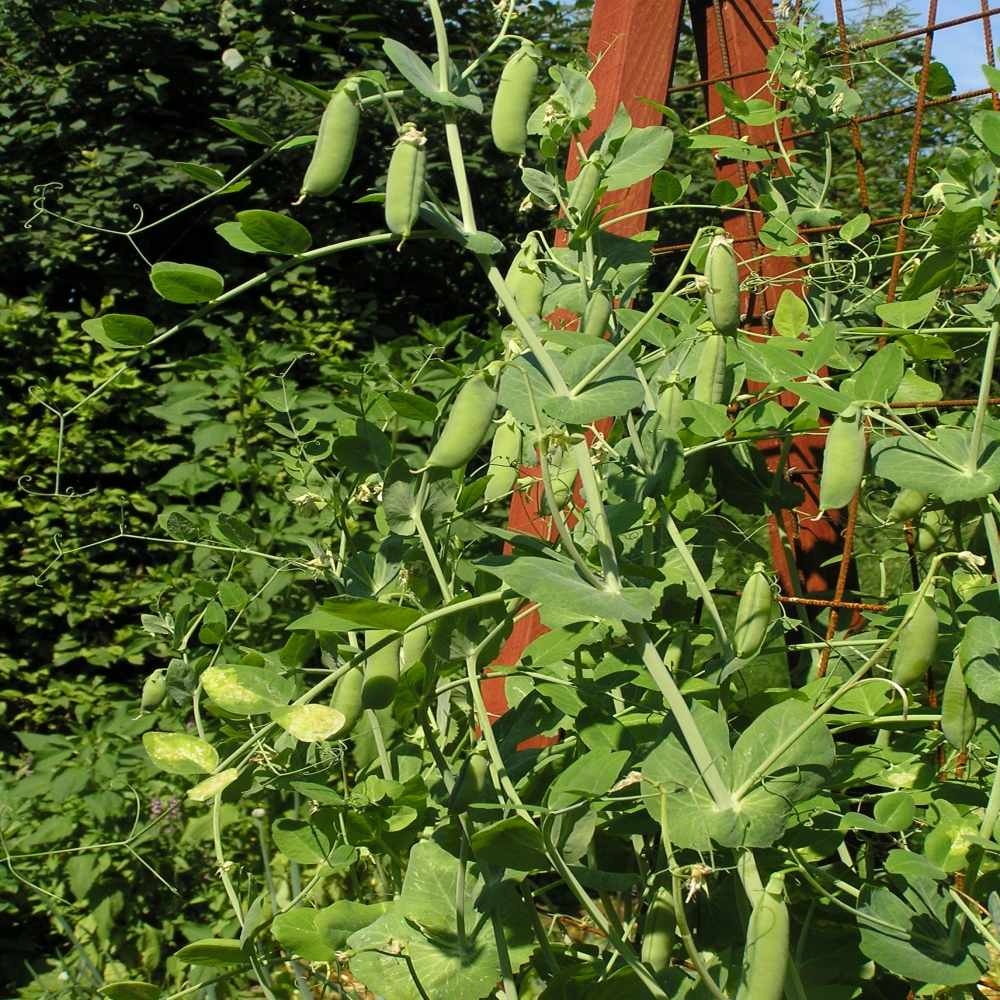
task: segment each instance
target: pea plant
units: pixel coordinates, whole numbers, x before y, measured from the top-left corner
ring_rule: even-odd
[[[167,663],[144,682],[140,710],[157,723],[141,739],[153,768],[190,779],[185,806],[212,828],[205,877],[219,883],[232,910],[162,962],[156,984],[129,978],[100,987],[113,1000],[153,1000],[203,991],[424,1000],[634,997],[763,1000],[974,993],[1000,961],[1000,607],[997,596],[1000,428],[989,407],[1000,326],[997,197],[1000,113],[983,107],[968,116],[965,142],[941,154],[924,215],[911,221],[897,295],[886,294],[894,251],[860,214],[845,219],[834,202],[831,130],[858,112],[858,95],[816,58],[820,38],[810,26],[781,26],[765,89],[748,101],[720,83],[727,120],[774,134],[760,143],[687,125],[665,107],[666,125],[636,127],[622,106],[600,137],[582,144],[598,99],[588,74],[575,65],[542,66],[538,48],[511,32],[513,7],[504,0],[492,48],[466,65],[456,60],[438,0],[430,0],[436,63],[387,37],[382,48],[404,84],[373,70],[345,80],[331,93],[300,84],[326,105],[316,136],[271,137],[238,120],[221,124],[268,147],[262,159],[314,141],[301,198],[336,198],[367,120],[384,115],[397,127],[383,188],[365,197],[384,208],[384,228],[318,248],[291,211],[246,210],[218,230],[231,245],[272,263],[235,288],[205,266],[157,261],[148,276],[161,298],[193,309],[173,325],[106,310],[82,325],[101,347],[124,353],[119,375],[176,334],[297,265],[379,246],[410,255],[437,239],[476,263],[500,303],[496,337],[429,338],[393,357],[377,348],[334,387],[324,409],[281,370],[269,395],[285,491],[269,501],[321,526],[299,553],[267,545],[268,529],[236,511],[164,510],[157,540],[201,560],[195,593],[164,595],[142,626],[161,641]],[[778,573],[800,589],[788,525],[806,496],[788,457],[796,435],[826,433],[818,516],[857,506],[860,613],[828,633],[829,611],[778,597]],[[652,270],[655,229],[627,238],[609,231],[614,194],[653,177],[656,213],[719,208],[764,216],[742,290],[784,281],[769,339],[746,333],[735,247],[720,228],[702,227],[669,275]],[[494,95],[490,122],[495,146],[520,161],[526,217],[539,223],[513,247],[479,227],[462,123],[484,112],[487,57],[514,45]],[[671,156],[694,149],[753,164],[754,209],[731,183],[716,184],[711,205],[685,202],[691,179],[668,170]],[[982,376],[976,405],[942,406],[952,358]],[[536,614],[546,629],[510,665],[500,653],[512,632]],[[528,497],[540,510],[532,535],[505,528],[509,504]],[[787,118],[816,131],[816,146],[798,153],[782,143]],[[233,843],[227,814],[253,818],[260,844]],[[306,595],[303,616],[274,610],[277,593]],[[767,256],[791,260],[783,279],[765,277]],[[135,854],[150,834],[145,826],[121,841]],[[253,164],[188,209],[241,183]],[[490,711],[486,691],[502,691],[508,711]],[[943,295],[952,286],[985,286],[982,294]],[[812,243],[798,226],[827,227]],[[776,465],[758,446],[778,444]]]

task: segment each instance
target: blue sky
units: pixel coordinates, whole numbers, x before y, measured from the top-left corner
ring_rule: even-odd
[[[981,20],[977,20],[966,24],[946,29],[935,34],[933,51],[934,57],[947,66],[956,82],[958,92],[982,88],[986,85],[979,67],[985,62],[985,50]],[[937,0],[937,23],[981,11],[980,0]],[[926,0],[905,0],[901,5],[908,7],[914,14],[914,27],[926,23],[928,7]],[[819,0],[819,11],[830,20],[835,20],[835,0]],[[995,46],[1000,42],[1000,14],[991,18]],[[861,4],[856,0],[844,0],[845,13],[850,20],[852,10],[857,11]],[[988,7],[1000,6],[997,0],[989,0]]]

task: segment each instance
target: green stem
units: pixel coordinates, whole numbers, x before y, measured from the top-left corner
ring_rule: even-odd
[[[228,867],[230,863],[226,861],[221,836],[221,791],[213,798],[212,823],[212,833],[218,871],[228,897],[241,929],[244,923],[244,916],[241,901],[236,893],[228,874]]]
[[[622,589],[614,543],[614,538],[604,507],[599,485],[589,449],[584,440],[572,447],[581,481],[582,491],[587,504],[589,515],[594,519],[603,574],[603,590],[618,594]]]
[[[994,321],[991,325],[983,364],[982,377],[977,403],[967,468],[968,475],[972,476],[977,471],[982,435],[986,417],[987,404],[990,394],[1000,332],[1000,321]],[[996,269],[991,260],[990,264]]]
[[[422,510],[418,510],[413,520],[425,552],[446,603],[450,602],[454,596],[451,586],[444,574],[443,570],[426,527],[423,522]]]
[[[365,715],[375,743],[383,777],[386,781],[393,781],[391,762],[388,756],[377,715],[373,710],[367,709]]]
[[[671,514],[664,510],[664,521],[669,535],[681,556],[712,619],[718,641],[725,659],[731,660],[733,653],[728,635],[713,596],[688,546]]]

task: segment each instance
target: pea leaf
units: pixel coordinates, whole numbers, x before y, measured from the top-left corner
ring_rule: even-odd
[[[254,253],[266,253],[270,252],[264,247],[256,243],[248,237],[238,222],[226,222],[215,227],[215,231],[232,246],[245,252]]]
[[[943,426],[936,429],[936,440],[907,436],[881,439],[871,449],[874,474],[887,478],[898,486],[936,494],[946,503],[985,497],[1000,487],[1000,450],[996,441],[984,440],[975,472],[969,473],[967,467],[972,436],[969,431],[960,428]]]
[[[275,141],[267,132],[249,123],[234,120],[212,117],[213,121],[244,139],[270,147],[274,145]]]
[[[472,848],[477,857],[496,865],[521,871],[547,868],[549,864],[544,852],[544,843],[541,834],[535,826],[522,817],[514,816],[500,821],[485,829],[477,831],[472,837]]]
[[[204,802],[221,792],[239,777],[239,771],[235,768],[229,768],[204,780],[187,791],[187,797],[193,801]]]
[[[430,400],[412,393],[398,391],[387,393],[386,397],[390,405],[396,413],[405,418],[423,421],[433,421],[437,419],[438,413],[437,406]]]
[[[320,809],[310,817],[309,821],[281,818],[274,821],[271,830],[273,840],[279,851],[290,860],[303,864],[317,864],[323,862],[329,854],[336,838],[331,812],[327,809]]]
[[[152,340],[155,335],[155,325],[145,317],[123,314],[108,314],[102,317],[85,320],[81,326],[92,338],[103,346],[110,349],[123,349],[140,347]]]
[[[867,231],[870,225],[871,219],[870,215],[866,213],[861,213],[841,226],[838,232],[839,237],[847,242],[855,239]]]
[[[156,292],[166,300],[183,304],[192,304],[213,301],[224,291],[224,282],[222,276],[213,269],[196,265],[167,262],[158,262],[151,268],[150,279]]]
[[[225,176],[218,171],[201,164],[185,162],[176,164],[177,168],[190,177],[214,190],[222,187],[225,183]]]
[[[797,337],[805,331],[808,325],[809,316],[808,307],[796,293],[790,289],[785,289],[780,296],[774,315],[772,323],[774,328],[780,335],[788,337]]]
[[[219,514],[217,522],[218,530],[223,537],[234,545],[243,548],[252,548],[256,543],[256,534],[252,528],[239,518],[233,515],[224,512]]]
[[[238,940],[234,939],[209,938],[196,941],[183,947],[173,955],[173,958],[183,963],[208,967],[219,967],[231,965],[249,965],[249,957],[242,949]]]
[[[382,47],[386,55],[393,63],[399,71],[421,94],[438,104],[462,107],[480,114],[483,109],[482,101],[477,95],[469,94],[461,95],[439,89],[435,73],[416,53],[403,44],[390,38],[384,38]]]
[[[959,649],[959,656],[966,683],[970,690],[987,703],[1000,705],[1000,621],[992,617],[978,616],[969,620],[962,637]]]
[[[415,608],[389,604],[367,599],[343,595],[327,599],[323,606],[324,610],[337,617],[365,628],[404,631],[421,617],[421,613]]]
[[[665,126],[649,126],[642,128],[634,128],[626,135],[612,163],[604,175],[603,183],[610,192],[629,187],[651,176],[663,167],[670,155],[673,143],[673,132]]]
[[[917,299],[946,285],[955,275],[961,263],[961,257],[952,249],[935,252],[921,262],[913,276],[909,280],[900,297],[901,301],[907,301]]]
[[[912,329],[924,321],[933,309],[938,297],[938,292],[932,292],[927,295],[916,299],[886,303],[875,307],[875,311],[878,316],[892,327],[902,329]]]
[[[264,210],[247,210],[236,214],[240,227],[246,237],[258,245],[273,252],[292,255],[304,254],[312,246],[312,238],[308,230],[298,222],[282,214]]]
[[[206,691],[213,701],[226,711],[240,715],[252,715],[268,712],[276,707],[286,705],[294,693],[294,683],[269,669],[240,664],[229,666],[209,666],[202,675],[202,682]]]
[[[344,714],[328,705],[314,704],[287,706],[273,709],[270,713],[272,720],[297,739],[306,743],[323,741],[336,735],[345,728],[346,720]]]
[[[644,393],[632,361],[624,351],[616,357],[601,373],[583,388],[578,396],[553,395],[543,401],[540,408],[545,413],[563,422],[581,424],[594,422],[604,417],[622,415],[641,405]],[[574,351],[566,360],[562,373],[570,389],[612,352],[612,346],[608,341],[600,340],[593,344]]]
[[[112,1000],[157,1000],[163,992],[160,988],[150,984],[138,981],[120,981],[100,987],[96,992]]]
[[[212,746],[198,738],[179,733],[146,732],[143,737],[143,745],[151,760],[164,771],[176,774],[189,774],[210,773],[218,764],[218,755]]]

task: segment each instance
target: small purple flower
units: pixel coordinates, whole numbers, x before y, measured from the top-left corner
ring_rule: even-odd
[[[163,810],[163,801],[158,798],[152,798],[150,805],[150,815],[155,818],[161,814]]]

